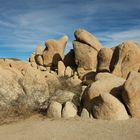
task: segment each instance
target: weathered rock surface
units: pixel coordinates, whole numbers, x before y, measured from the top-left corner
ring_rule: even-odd
[[[16,70],[9,67],[8,69],[8,67],[6,68],[0,67],[0,74],[1,72],[0,77],[0,110],[4,107],[10,106],[11,103],[18,100],[18,97],[25,95],[24,91],[23,90],[18,82],[18,81],[22,79],[22,76],[20,72],[16,71]]]
[[[140,118],[140,73],[135,72],[131,72],[129,75],[129,76],[124,85],[123,95],[122,93],[123,100],[127,107],[129,112],[133,118],[134,117]]]
[[[113,120],[124,120],[129,119],[129,117],[125,108],[123,104],[116,98],[110,94],[100,94],[97,101],[93,103],[93,109],[92,107],[93,111],[92,109],[93,113],[93,116],[98,119]]]
[[[62,117],[64,118],[68,118],[75,117],[77,114],[77,109],[75,105],[71,102],[66,102],[66,103],[62,111]]]
[[[95,49],[95,50],[99,51],[102,47],[101,43],[97,40],[97,38],[87,31],[83,29],[77,29],[74,34],[77,41],[79,41],[89,45]]]
[[[35,52],[35,55],[42,55],[44,50],[44,48],[40,45],[38,45]]]
[[[61,114],[62,106],[60,103],[53,101],[52,101],[48,108],[47,113],[47,117],[52,118],[61,118]]]
[[[73,101],[75,94],[74,93],[69,91],[63,90],[58,89],[52,96],[50,100],[52,101],[56,101],[62,104],[66,103],[68,101]]]
[[[49,90],[48,85],[42,73],[41,72],[41,71],[31,68],[28,68],[26,71],[24,76],[20,82],[21,87],[23,88],[25,93],[27,97],[26,100],[26,105],[27,103],[30,107],[31,108],[36,108],[42,105],[43,105],[44,102],[46,102],[49,96]]]
[[[139,44],[138,46],[135,42],[131,41],[126,41],[128,42],[125,42],[119,45],[115,48],[111,62],[111,64],[110,68],[112,73],[120,77],[127,78],[128,73],[132,71],[138,71],[138,70],[140,67],[140,51]]]
[[[65,69],[66,69],[64,64],[63,61],[59,61],[58,64],[58,76],[60,76],[60,77],[65,75]]]
[[[55,73],[51,73],[47,71],[43,71],[41,72],[44,77],[45,77],[45,81],[42,85],[43,87],[44,83],[47,83],[48,84],[49,92],[50,95],[53,95],[56,90],[57,89],[61,87],[61,84],[56,74]]]
[[[35,58],[36,62],[38,65],[42,65],[43,67],[43,59],[41,55],[36,55]]]
[[[110,72],[110,64],[112,57],[113,52],[112,49],[108,48],[101,48],[99,52],[98,53],[98,66],[97,71],[100,72]]]
[[[113,79],[112,78],[116,79],[114,78],[119,78],[121,77],[117,77],[117,76],[107,72],[99,72],[101,73],[97,73],[95,77],[95,81],[96,81],[104,79],[111,79],[109,78]],[[122,77],[122,79],[123,79],[123,78]]]
[[[66,67],[65,72],[65,76],[70,77],[73,75],[73,69],[72,71],[71,67],[67,66],[69,67]]]
[[[38,64],[37,68],[42,71],[46,71],[47,70],[46,67],[39,65]]]
[[[78,70],[77,70],[79,75],[83,75],[87,72],[85,71],[89,71],[96,70],[97,62],[97,51],[93,48],[90,46],[86,44],[80,43],[82,42],[74,41],[73,44],[74,49],[75,53],[75,61],[78,66]]]
[[[81,117],[84,118],[89,118],[90,116],[89,111],[88,113],[87,109],[83,108],[81,113]]]
[[[67,40],[68,42],[68,37],[66,36],[64,36],[58,40],[47,40],[45,43],[46,47],[43,53],[44,65],[46,66],[50,66],[52,65],[57,66],[58,62],[59,61],[64,59],[64,50],[66,46]]]
[[[83,107],[87,108],[90,112],[91,110],[92,105],[96,100],[96,96],[97,98],[100,94],[105,93],[109,93],[120,99],[121,98],[122,86],[124,84],[125,80],[121,78],[117,77],[116,78],[112,77],[113,78],[106,79],[102,79],[95,82],[90,85],[92,86],[89,86],[86,88],[84,93],[83,94],[82,99]]]
[[[35,62],[35,54],[32,54],[29,59],[29,62]]]
[[[73,49],[68,54],[64,56],[64,50],[68,41],[68,37],[64,36],[58,40],[47,40],[45,44],[46,48],[45,49],[39,45],[29,59],[27,63],[14,58],[8,59],[0,59],[0,117],[3,112],[7,111],[6,117],[12,112],[16,112],[17,116],[28,112],[31,113],[35,111],[38,112],[43,112],[48,109],[47,113],[48,117],[61,118],[61,116],[65,118],[74,117],[81,112],[81,117],[85,118],[94,117],[99,119],[118,120],[128,119],[128,115],[126,109],[131,116],[134,117],[140,118],[140,98],[139,94],[140,72],[140,52],[139,45],[131,41],[124,42],[116,47],[110,48],[104,48],[98,40],[90,33],[82,29],[77,29],[74,34],[76,39],[73,43]],[[123,104],[127,107],[125,108]]]

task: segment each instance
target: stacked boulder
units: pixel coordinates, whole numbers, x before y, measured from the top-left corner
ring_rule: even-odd
[[[29,62],[31,62],[31,65],[36,67],[37,66],[40,70],[44,71],[49,67],[53,69],[55,69],[57,67],[58,63],[58,61],[60,61],[64,59],[64,50],[66,46],[68,39],[68,37],[66,36],[64,36],[58,40],[52,40],[54,39],[47,40],[45,43],[45,47],[46,45],[45,49],[40,45],[37,47],[35,53],[33,53],[29,59]]]
[[[139,45],[132,41],[123,42],[123,43],[115,47],[111,48],[104,48],[97,38],[87,31],[83,29],[77,29],[74,33],[76,40],[73,41],[73,49],[64,56],[63,51],[65,47],[68,38],[65,36],[59,40],[63,41],[61,51],[58,51],[60,56],[57,60],[57,63],[54,63],[52,58],[56,55],[51,51],[45,52],[46,50],[42,52],[40,47],[37,49],[39,53],[36,52],[35,55],[30,58],[30,60],[35,59],[38,65],[48,66],[56,66],[55,74],[56,72],[59,77],[67,77],[69,82],[72,79],[77,79],[78,84],[82,82],[84,88],[79,95],[79,100],[81,101],[80,106],[76,106],[77,110],[72,112],[77,112],[84,118],[91,118],[113,120],[119,120],[128,119],[130,116],[135,117],[140,117],[139,108],[139,99],[138,95],[139,89],[138,87],[140,74],[138,72],[140,68],[140,50]],[[63,111],[71,110],[73,105],[71,105],[73,101],[74,96],[67,91],[66,90],[67,94],[61,94],[60,90],[56,95],[51,97],[52,101],[48,109],[48,115],[50,118],[50,110],[53,110],[51,106],[54,106],[54,111],[56,104],[59,104],[57,109],[58,114],[51,115],[54,117],[60,116],[59,117],[68,116]],[[55,41],[50,40],[46,42],[46,47],[50,48],[54,48],[60,44]],[[49,53],[51,54],[51,59],[48,57],[43,57]],[[60,98],[63,99],[64,103],[60,102]],[[45,64],[40,60],[45,59]],[[66,107],[67,105],[72,107]]]
[[[57,40],[50,39],[45,42],[45,48],[39,45],[29,59],[29,62],[25,62],[15,59],[0,59],[0,69],[1,73],[0,78],[0,115],[6,111],[15,109],[14,112],[31,110],[29,111],[31,112],[36,110],[45,112],[45,115],[50,118],[67,118],[79,116],[83,118],[90,118],[110,120],[124,120],[133,117],[140,118],[140,79],[140,49],[138,44],[132,41],[123,42],[122,44],[112,48],[104,48],[97,38],[87,31],[83,29],[77,29],[74,34],[76,40],[73,41],[73,49],[64,56],[64,50],[68,41],[68,37],[64,36]]]
[[[95,37],[90,33],[83,29],[77,29],[74,34],[76,39],[77,40],[73,41],[73,46],[75,54],[75,61],[77,65],[78,66],[77,71],[80,77],[81,77],[87,73],[91,71],[96,71],[97,65],[97,55],[100,50],[103,46],[101,44],[97,39],[96,37]]]

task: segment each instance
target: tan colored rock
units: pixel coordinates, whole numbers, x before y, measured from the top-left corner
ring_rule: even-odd
[[[35,55],[42,55],[44,50],[44,48],[40,45],[38,45],[35,52]]]
[[[30,58],[29,57],[29,62],[35,62],[35,54],[32,54]]]
[[[25,103],[28,104],[29,107],[34,109],[35,108],[39,107],[42,104],[48,100],[49,96],[49,90],[48,85],[45,78],[43,74],[40,70],[32,68],[33,67],[28,67],[28,68],[25,72],[25,74],[21,81],[20,82],[21,87],[23,88],[25,93],[26,93],[27,98],[25,99]]]
[[[62,117],[64,118],[68,118],[75,117],[77,114],[77,109],[75,105],[71,102],[66,102],[66,103],[62,111]]]
[[[31,68],[31,67],[30,63],[25,61],[26,62],[23,61],[11,59],[5,59],[4,61],[4,65],[12,68],[21,72],[21,74],[23,74],[24,75],[27,69],[30,68]]]
[[[97,73],[95,77],[95,81],[101,80],[104,79],[111,79],[109,78],[113,79],[112,78],[116,79],[114,78],[119,78],[121,77],[117,77],[117,76],[107,72],[99,72],[101,73]]]
[[[78,73],[79,75],[83,75],[88,72],[95,70],[96,70],[97,62],[97,51],[93,48],[90,46],[77,41],[74,41],[73,44],[75,55],[75,61],[78,66]]]
[[[37,64],[35,62],[31,62],[31,65],[32,67],[37,69]]]
[[[43,59],[41,55],[37,55],[35,56],[36,62],[37,64],[43,66]]]
[[[82,79],[84,76],[85,75],[91,72],[93,70],[85,70],[84,68],[80,67],[77,68],[77,73],[79,78]]]
[[[62,106],[60,103],[53,101],[52,101],[48,108],[47,113],[47,117],[52,118],[61,118],[61,114]]]
[[[117,77],[115,78],[114,77],[107,79],[103,79],[96,81],[86,88],[83,94],[82,99],[83,106],[87,109],[88,109],[89,113],[91,110],[92,105],[95,101],[96,103],[96,96],[97,98],[100,94],[105,93],[109,93],[113,95],[119,99],[121,98],[122,86],[124,84],[125,80],[121,78]]]
[[[59,61],[58,64],[58,76],[63,77],[65,73],[65,66],[63,62],[64,61]]]
[[[76,79],[72,77],[70,79],[69,77],[66,81],[67,85],[72,88],[75,88],[76,90],[76,87],[80,87],[81,88],[82,81],[80,79]]]
[[[18,81],[20,81],[22,78],[23,77],[20,72],[12,68],[8,67],[4,67],[0,66],[0,109],[2,112],[3,108],[3,107],[7,107],[10,111],[10,106],[12,102],[13,102],[13,103],[17,101],[19,97],[23,96],[25,94]]]
[[[47,40],[45,43],[46,47],[43,54],[44,65],[46,66],[50,66],[52,65],[56,66],[58,65],[58,61],[60,61],[64,59],[64,50],[66,46],[67,40],[68,42],[68,37],[66,36],[64,36],[58,40]]]
[[[46,67],[38,65],[37,68],[42,71],[47,71]]]
[[[110,72],[110,64],[112,57],[113,52],[111,48],[101,48],[101,49],[98,53],[98,66],[97,71],[100,72]]]
[[[86,110],[88,109],[83,108],[80,116],[83,118],[89,118],[90,116],[88,111]]]
[[[129,112],[130,113],[132,117],[140,118],[140,73],[136,72],[131,72],[129,75],[129,76],[124,85],[123,95],[122,93],[123,100],[127,107]]]
[[[58,89],[52,96],[50,99],[52,101],[56,101],[62,104],[66,103],[68,101],[72,101],[75,95],[74,93],[69,91],[63,90]]]
[[[61,87],[61,84],[57,76],[57,74],[48,72],[49,71],[43,71],[42,70],[41,75],[45,77],[45,83],[47,83],[49,88],[49,94],[52,95],[53,95],[56,90],[57,89]]]
[[[127,78],[128,73],[132,71],[138,71],[138,70],[140,67],[140,50],[139,45],[132,41],[128,41],[126,42],[125,42],[119,45],[115,48],[111,62],[111,64],[110,68],[112,73],[118,76],[125,78]]]
[[[100,94],[98,98],[98,101],[93,103],[92,110],[93,108],[93,116],[98,119],[109,120],[124,120],[129,119],[129,117],[125,108],[123,104],[116,98],[110,94]]]
[[[73,75],[73,69],[72,71],[71,67],[67,66],[65,70],[65,76],[70,77]]]
[[[77,29],[74,34],[77,41],[84,42],[84,43],[89,45],[94,48],[94,49],[98,51],[103,47],[99,41],[98,42],[97,38],[87,31],[83,29]]]

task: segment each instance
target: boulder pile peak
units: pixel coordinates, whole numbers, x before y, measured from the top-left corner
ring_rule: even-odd
[[[62,36],[59,40],[50,39],[45,42],[45,47],[40,46],[39,44],[27,61],[22,61],[14,59],[0,59],[0,72],[1,70],[0,79],[0,113],[1,119],[4,116],[11,116],[11,112],[15,112],[19,114],[29,114],[32,112],[43,112],[47,117],[60,118],[67,118],[79,116],[87,118],[114,120],[124,120],[133,117],[140,118],[140,71],[140,51],[139,44],[132,41],[128,41],[121,43],[121,44],[111,48],[105,48],[97,38],[89,32],[83,29],[77,29],[74,33],[75,39],[72,44],[73,48],[65,56],[64,51],[67,45],[68,39],[68,35]]]

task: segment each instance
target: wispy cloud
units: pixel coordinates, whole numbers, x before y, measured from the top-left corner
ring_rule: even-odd
[[[38,43],[44,45],[45,40],[51,38],[58,38],[65,34],[69,36],[68,48],[65,50],[68,51],[72,46],[71,42],[74,38],[73,33],[76,28],[84,28],[91,32],[95,35],[102,41],[104,45],[111,47],[125,40],[133,39],[134,40],[140,42],[140,14],[139,16],[140,10],[140,0],[134,0],[133,1],[127,0],[119,1],[109,0],[82,0],[78,1],[70,0],[39,0],[41,1],[33,0],[15,0],[9,1],[1,0],[3,4],[0,7],[0,56],[4,54],[4,50],[11,52],[20,52],[15,54],[15,58],[18,54],[19,58],[22,54],[22,52],[26,52],[31,53],[35,48]]]
[[[113,47],[123,42],[130,40],[132,40],[136,42],[140,43],[140,28],[136,29],[130,29],[125,31],[113,32],[105,32],[104,35],[100,34],[98,35],[99,37],[103,42],[105,46],[109,47]]]

